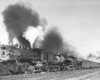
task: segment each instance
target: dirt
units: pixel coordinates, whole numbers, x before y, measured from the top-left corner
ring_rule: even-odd
[[[100,68],[96,68],[98,69],[86,69],[82,70],[68,71],[55,72],[43,73],[29,74],[18,75],[4,76],[0,76],[0,80],[64,80],[68,78],[76,77],[84,75],[90,73],[98,71],[100,71]],[[94,79],[93,78],[93,80],[94,80]]]
[[[100,71],[99,73],[88,77],[82,80],[100,80]]]

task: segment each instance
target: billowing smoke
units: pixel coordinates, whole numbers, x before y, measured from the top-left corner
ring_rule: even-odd
[[[30,43],[27,39],[24,38],[22,34],[17,37],[18,41],[20,41],[20,43],[30,48],[31,48]]]
[[[62,53],[71,55],[77,57],[78,57],[78,53],[76,52],[76,48],[69,44],[70,43],[64,42],[63,45]]]
[[[44,38],[44,39],[45,40],[41,41],[37,38],[35,41],[35,46],[39,48],[45,49],[47,51],[51,53],[57,54],[59,52],[63,54],[69,54],[73,56],[76,56],[77,58],[77,53],[75,48],[71,45],[66,42],[64,42],[62,37],[57,27],[52,27],[45,33]]]
[[[13,42],[13,40],[15,37],[15,36],[12,30],[10,30],[9,33],[9,41]]]
[[[23,37],[23,31],[24,33],[27,29],[29,25],[30,26],[37,27],[40,23],[40,21],[38,13],[34,10],[30,9],[32,8],[27,7],[23,4],[13,4],[15,5],[10,5],[4,10],[2,14],[3,14],[4,20],[4,22],[6,26],[7,30],[9,34],[9,37],[10,41],[14,36],[19,40],[17,41],[21,42],[19,43],[25,45],[26,46],[30,46],[30,44],[28,40],[25,40],[27,39]],[[13,35],[14,33],[14,35],[13,37],[10,35]]]
[[[88,60],[95,59],[97,60],[100,59],[100,54],[96,53],[95,54],[91,53],[90,52],[87,56],[87,58]]]
[[[37,37],[34,42],[33,47],[36,48],[41,48],[41,45],[43,40],[40,39],[40,37]]]
[[[48,31],[44,37],[44,41],[43,39],[41,48],[47,50],[49,52],[53,53],[57,53],[61,51],[63,45],[63,41],[61,36],[57,28],[55,27],[52,28]]]
[[[42,18],[40,24],[43,28],[43,32],[45,30],[48,23],[46,19],[44,18]]]

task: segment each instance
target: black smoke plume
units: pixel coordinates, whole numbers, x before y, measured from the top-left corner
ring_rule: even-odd
[[[21,45],[27,45],[27,47],[31,48],[30,45],[29,41],[25,39],[22,35],[19,35],[17,38],[19,42],[20,40]]]
[[[78,57],[78,55],[76,51],[76,48],[69,44],[70,43],[65,42],[63,43],[64,45],[63,46],[62,53],[71,55],[77,57]]]
[[[6,26],[8,33],[10,33],[9,36],[10,39],[11,32],[9,31],[12,31],[12,35],[14,32],[15,37],[18,38],[18,39],[20,43],[25,45],[28,46],[29,44],[29,42],[21,35],[23,35],[23,31],[24,33],[28,27],[29,26],[37,27],[40,23],[40,19],[38,13],[34,10],[30,9],[32,8],[27,7],[23,4],[13,4],[15,5],[10,5],[4,10],[2,14],[3,14],[4,20],[4,22]]]
[[[44,18],[42,18],[40,24],[43,28],[43,32],[44,31],[48,23],[46,19]]]
[[[57,28],[55,27],[53,28],[51,28],[44,37],[44,40],[43,40],[41,48],[46,50],[51,53],[57,53],[61,51],[63,45],[63,41],[61,36]]]
[[[62,37],[59,31],[56,27],[51,27],[53,28],[50,28],[48,32],[45,34],[44,39],[41,43],[41,48],[46,50],[47,51],[51,53],[57,54],[59,52],[63,54],[67,54],[68,55],[69,54],[73,56],[77,56],[76,57],[78,56],[76,50],[73,46],[66,42],[64,42]],[[34,42],[37,43],[38,43],[38,39]]]

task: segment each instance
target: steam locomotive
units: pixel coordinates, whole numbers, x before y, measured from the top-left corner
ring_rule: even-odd
[[[57,54],[50,53],[43,49],[37,49],[39,48],[33,49],[29,49],[23,46],[19,46],[21,47],[19,48],[16,46],[4,46],[4,45],[0,47],[0,75],[11,75],[18,74],[31,73],[35,72],[33,73],[44,71],[49,72],[53,71],[53,72],[57,71],[68,70],[72,70],[83,69],[83,64],[82,66],[83,60],[80,60],[73,56],[64,54],[57,53]]]

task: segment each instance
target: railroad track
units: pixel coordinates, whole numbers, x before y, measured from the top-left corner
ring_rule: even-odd
[[[20,75],[16,75],[4,76],[0,76],[0,80],[56,80],[54,79],[59,80],[63,80],[67,78],[76,77],[89,73],[96,72],[96,71],[100,71],[100,68],[95,68],[97,69],[86,69],[82,70],[68,71],[55,72],[41,73],[27,74]]]

